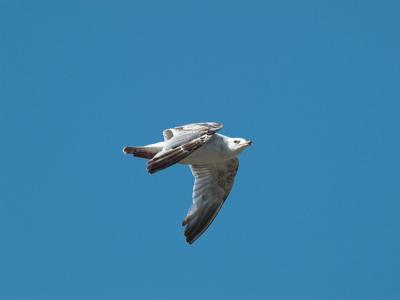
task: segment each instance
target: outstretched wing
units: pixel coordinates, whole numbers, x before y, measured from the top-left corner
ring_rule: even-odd
[[[148,162],[147,169],[150,174],[166,168],[180,161],[189,155],[194,151],[199,148],[211,138],[213,134],[224,126],[220,123],[216,123],[210,122],[208,123],[195,123],[164,130],[163,133],[165,141],[163,149]]]
[[[165,129],[163,132],[164,140],[167,141],[173,138],[183,134],[194,133],[208,131],[213,131],[215,132],[219,130],[223,127],[223,123],[211,122],[205,122],[201,123],[195,123],[179,126],[173,128]]]
[[[204,165],[191,165],[190,167],[195,179],[193,190],[193,203],[189,212],[183,222],[183,226],[186,226],[184,232],[187,242],[191,244],[205,231],[215,218],[229,194],[232,188],[239,165],[239,160],[235,158],[224,162]]]

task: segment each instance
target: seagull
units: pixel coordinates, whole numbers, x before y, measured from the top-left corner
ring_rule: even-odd
[[[199,238],[210,225],[218,213],[232,188],[239,164],[238,155],[253,142],[242,138],[232,138],[216,133],[223,127],[223,123],[209,122],[194,123],[163,130],[164,141],[140,147],[124,147],[122,152],[141,158],[148,159],[147,166],[148,173],[152,174],[169,167],[177,163],[189,165],[191,171],[195,179],[192,196],[193,203],[187,215],[182,223],[187,243],[191,244]]]

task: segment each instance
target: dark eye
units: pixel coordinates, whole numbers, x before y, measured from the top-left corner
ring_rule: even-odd
[[[234,143],[239,144],[241,142],[238,140],[234,140]]]

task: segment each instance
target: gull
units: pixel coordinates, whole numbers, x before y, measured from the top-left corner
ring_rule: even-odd
[[[216,133],[223,127],[223,123],[209,122],[189,124],[163,130],[164,141],[140,147],[124,147],[122,152],[141,158],[148,159],[147,171],[151,174],[171,166],[177,163],[188,164],[195,179],[192,196],[193,203],[187,215],[182,223],[187,243],[191,244],[199,238],[210,225],[222,207],[232,188],[239,164],[238,155],[253,142],[242,138],[232,138]]]

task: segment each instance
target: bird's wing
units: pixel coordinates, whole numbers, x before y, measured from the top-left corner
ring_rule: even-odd
[[[183,134],[200,132],[209,131],[213,131],[215,132],[219,130],[223,127],[223,123],[211,122],[205,122],[201,123],[195,123],[179,126],[173,128],[165,129],[163,132],[164,140],[167,141],[173,138]]]
[[[194,151],[199,148],[211,138],[214,133],[221,129],[223,125],[220,123],[213,123],[199,123],[191,124],[164,130],[163,133],[165,141],[163,149],[148,162],[147,166],[147,170],[150,174],[166,168],[180,161],[189,155]]]
[[[195,178],[193,190],[193,202],[192,206],[183,222],[183,226],[186,226],[184,232],[187,242],[191,244],[205,231],[215,218],[229,194],[232,188],[239,165],[239,160],[236,158],[223,162],[203,165],[191,165],[190,168]]]

